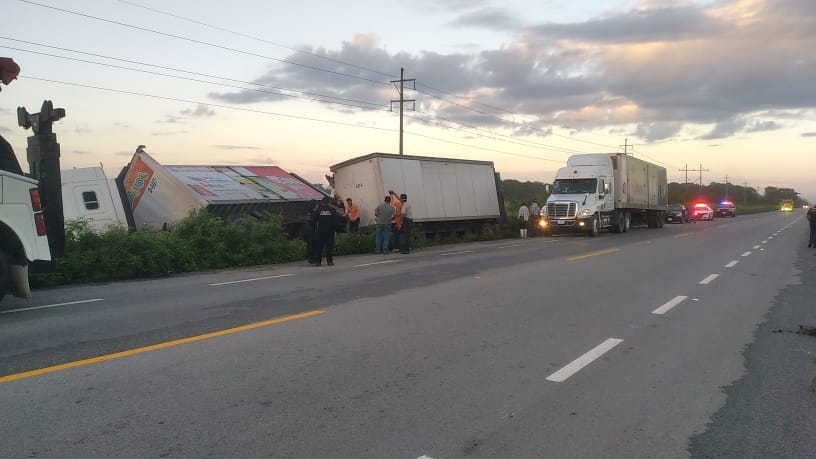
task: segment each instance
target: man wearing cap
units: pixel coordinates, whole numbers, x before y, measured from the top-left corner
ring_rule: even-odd
[[[401,236],[400,253],[407,254],[411,251],[411,229],[413,217],[412,208],[411,204],[407,201],[407,194],[404,193],[400,195],[400,199],[402,202],[401,212],[402,216],[402,225]]]

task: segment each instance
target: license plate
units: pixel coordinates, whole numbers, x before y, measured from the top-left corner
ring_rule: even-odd
[[[559,225],[563,225],[566,223],[563,221],[557,221],[557,224]]]

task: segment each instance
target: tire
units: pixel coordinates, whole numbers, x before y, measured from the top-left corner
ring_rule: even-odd
[[[599,226],[600,226],[598,217],[597,216],[592,219],[592,226],[589,232],[589,236],[592,237],[597,237],[599,234]]]

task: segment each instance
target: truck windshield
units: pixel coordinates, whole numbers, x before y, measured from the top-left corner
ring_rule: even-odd
[[[595,193],[597,189],[597,179],[563,179],[555,180],[552,193],[555,194],[576,194]]]

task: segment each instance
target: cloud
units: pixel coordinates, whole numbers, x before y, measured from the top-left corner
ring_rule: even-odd
[[[198,104],[195,109],[185,109],[180,111],[181,114],[187,116],[195,118],[202,118],[214,116],[217,113],[207,105],[203,104]]]
[[[519,20],[504,11],[492,8],[483,8],[478,10],[461,15],[449,24],[456,27],[473,27],[502,30],[509,29],[516,29],[519,25]]]
[[[806,132],[801,134],[802,137],[816,137],[816,132]]]
[[[290,96],[311,97],[342,103],[332,107],[345,111],[383,109],[398,96],[391,82],[401,66],[406,69],[406,78],[416,78],[417,115],[437,117],[484,129],[524,130],[524,125],[546,129],[557,126],[579,131],[603,128],[620,132],[634,132],[641,141],[656,142],[713,125],[700,139],[715,139],[782,128],[781,119],[789,119],[793,123],[813,117],[816,104],[816,59],[812,58],[816,34],[816,2],[809,0],[723,0],[715,2],[642,1],[638,7],[580,22],[535,24],[519,30],[517,38],[495,49],[445,54],[431,51],[389,53],[374,34],[358,34],[337,49],[307,48],[310,54],[294,53],[284,59],[297,65],[275,64],[253,81],[267,86],[266,93],[248,89],[209,95],[215,100],[238,104],[282,101]],[[484,2],[450,1],[434,2],[435,6],[459,14],[450,24],[456,26],[498,28],[515,27],[512,15],[486,7]]]

